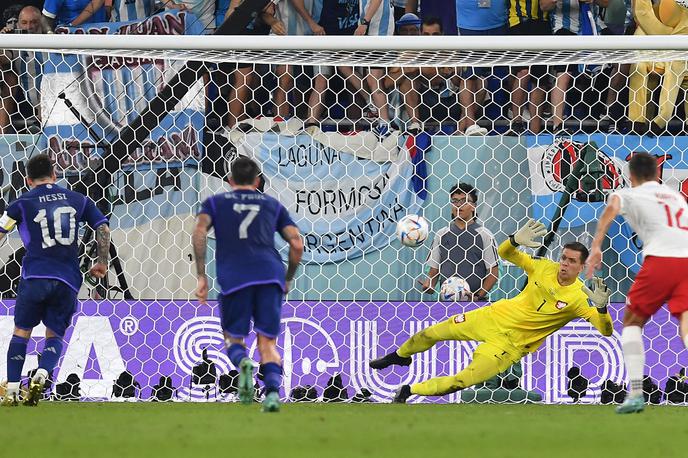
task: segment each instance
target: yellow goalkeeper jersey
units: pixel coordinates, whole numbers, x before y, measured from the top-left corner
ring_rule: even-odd
[[[573,319],[580,318],[587,320],[605,336],[611,336],[613,329],[611,318],[608,313],[599,313],[596,308],[590,306],[586,294],[582,291],[583,283],[579,278],[569,286],[561,286],[557,278],[559,263],[546,259],[533,257],[515,248],[508,239],[498,247],[499,256],[524,269],[528,276],[528,283],[525,289],[515,297],[498,301],[491,306],[493,319],[514,345],[526,353],[533,352],[542,344],[546,337],[555,332]]]

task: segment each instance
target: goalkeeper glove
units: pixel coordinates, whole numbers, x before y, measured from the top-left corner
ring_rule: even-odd
[[[510,238],[513,245],[517,246],[522,245],[531,248],[537,248],[541,246],[541,243],[535,241],[534,239],[542,237],[547,234],[547,229],[545,225],[533,219],[529,219],[527,223],[522,227],[513,235]]]
[[[606,313],[606,308],[610,298],[611,292],[600,277],[593,277],[592,282],[593,288],[591,291],[585,284],[582,289],[589,299],[598,309],[602,313]]]

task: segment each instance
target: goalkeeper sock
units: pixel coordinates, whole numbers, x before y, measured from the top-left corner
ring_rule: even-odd
[[[59,337],[52,337],[46,339],[39,366],[40,369],[44,369],[49,375],[54,370],[62,353],[63,345],[63,340]]]
[[[629,395],[632,397],[643,396],[643,374],[645,362],[644,347],[642,339],[642,329],[638,326],[628,326],[623,328],[621,339],[624,359],[630,382]]]
[[[261,370],[264,377],[264,382],[266,393],[279,392],[281,384],[282,372],[282,367],[278,364],[274,362],[267,363],[261,363]]]
[[[19,336],[13,335],[10,341],[7,354],[7,378],[9,383],[20,382],[21,378],[21,374],[25,360],[27,351],[28,339]]]
[[[233,365],[238,369],[242,360],[247,357],[247,351],[245,346],[237,343],[232,343],[229,347],[227,351],[228,356]]]

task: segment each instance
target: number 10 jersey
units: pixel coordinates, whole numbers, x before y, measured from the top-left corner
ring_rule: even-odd
[[[84,222],[94,229],[109,222],[91,199],[81,194],[53,184],[44,184],[36,187],[20,196],[8,206],[5,213],[0,219],[0,232],[7,233],[17,225],[20,236],[27,251],[22,262],[22,279],[52,279],[62,281],[76,291],[80,289],[83,279],[79,266],[78,251],[78,223]]]

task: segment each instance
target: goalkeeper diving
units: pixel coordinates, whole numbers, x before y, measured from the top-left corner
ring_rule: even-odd
[[[584,268],[589,252],[583,244],[576,242],[565,244],[559,262],[531,256],[516,248],[520,246],[535,248],[541,245],[535,240],[542,237],[548,232],[543,224],[530,219],[526,224],[499,246],[498,253],[500,257],[522,268],[528,275],[527,287],[514,298],[500,300],[491,305],[453,316],[447,320],[422,330],[411,337],[394,352],[370,362],[370,368],[383,369],[392,365],[409,366],[412,362],[411,356],[427,350],[440,341],[454,340],[481,342],[474,352],[472,362],[456,375],[437,377],[411,385],[404,385],[397,389],[393,402],[404,403],[411,395],[432,396],[446,395],[472,386],[485,381],[504,371],[526,355],[537,350],[545,339],[572,320],[579,318],[587,320],[604,336],[611,336],[613,331],[612,321],[607,309],[610,292],[600,278],[593,278],[592,291],[578,278]]]

